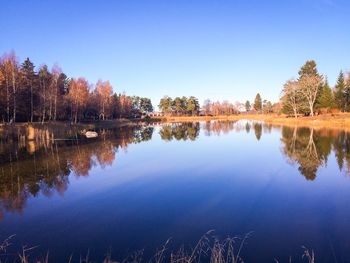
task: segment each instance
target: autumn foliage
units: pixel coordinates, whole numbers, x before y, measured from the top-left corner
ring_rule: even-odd
[[[36,121],[44,122],[48,121],[67,120],[74,122],[85,120],[102,120],[126,117],[138,117],[154,110],[150,99],[133,96],[128,96],[124,93],[114,93],[112,85],[107,81],[100,80],[94,85],[88,82],[84,77],[70,78],[66,75],[58,65],[54,65],[50,70],[47,65],[42,65],[37,69],[28,57],[21,65],[18,61],[18,58],[14,52],[4,53],[0,59],[0,118],[2,122],[11,123],[21,121],[27,121],[31,122]]]

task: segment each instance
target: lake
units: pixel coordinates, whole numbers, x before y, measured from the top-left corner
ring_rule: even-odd
[[[203,234],[211,230],[210,236],[222,239],[228,236],[237,237],[236,246],[240,246],[240,241],[247,233],[240,256],[247,262],[274,262],[275,258],[282,262],[288,262],[290,256],[294,262],[301,262],[305,247],[315,252],[316,262],[350,262],[350,133],[340,130],[314,129],[298,127],[284,127],[242,120],[237,122],[217,121],[194,123],[158,124],[98,130],[98,139],[87,139],[75,136],[27,142],[8,135],[0,140],[0,239],[4,240],[15,233],[5,257],[10,257],[23,246],[36,247],[29,252],[30,258],[43,257],[49,251],[50,262],[67,262],[72,255],[72,262],[77,262],[80,256],[88,255],[92,261],[99,262],[109,253],[116,259],[122,259],[142,249],[144,259],[149,259],[169,238],[168,251],[184,246],[186,250],[194,247]]]

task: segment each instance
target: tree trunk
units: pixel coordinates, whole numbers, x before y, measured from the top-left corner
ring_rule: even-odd
[[[53,117],[54,121],[56,121],[57,111],[57,91],[58,93],[57,88],[57,83],[56,85],[56,89],[54,103],[54,119]]]
[[[46,89],[44,81],[43,83],[43,106],[42,119],[42,123],[44,123],[45,119],[45,112],[46,96]]]
[[[16,122],[16,109],[17,111],[16,106],[16,86],[15,75],[13,71],[12,75],[13,95],[13,122]]]
[[[297,117],[297,111],[298,110],[294,109],[294,115],[296,119]]]
[[[7,79],[6,83],[6,87],[7,103],[7,121],[9,124],[10,120],[10,99],[9,88],[9,84]]]
[[[30,122],[33,122],[33,84],[31,80],[31,88],[30,86],[31,90],[31,111]]]
[[[310,102],[309,104],[310,108],[310,115],[313,116],[314,116],[313,106]]]

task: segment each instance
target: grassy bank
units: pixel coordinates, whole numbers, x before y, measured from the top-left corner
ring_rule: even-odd
[[[120,127],[129,125],[133,125],[141,123],[145,123],[160,122],[162,119],[154,118],[145,118],[141,119],[122,119],[106,120],[90,121],[86,121],[74,123],[67,121],[52,121],[43,123],[39,122],[34,122],[30,124],[34,127],[40,127],[49,125],[50,126],[59,128],[62,127],[73,127],[85,129],[104,128],[109,128]],[[25,127],[30,123],[24,122],[20,122],[18,123],[8,124],[4,123],[0,123],[0,128],[11,127]]]
[[[72,128],[80,130],[108,129],[122,127],[124,126],[137,125],[148,123],[161,122],[166,123],[189,122],[202,121],[221,120],[225,121],[248,120],[265,121],[263,122],[279,125],[295,126],[321,128],[330,128],[350,130],[350,113],[338,113],[336,114],[324,114],[312,117],[304,116],[296,118],[284,115],[272,114],[247,114],[231,115],[209,116],[166,116],[158,118],[130,119],[122,119],[99,121],[72,123],[65,121],[47,122],[43,124],[41,123],[32,123],[32,127],[38,127],[49,126],[55,128],[61,128],[65,129]],[[13,128],[27,127],[29,123],[16,123],[14,124],[0,124],[0,130],[7,130]]]
[[[255,120],[278,125],[288,125],[286,126],[294,125],[307,127],[322,128],[334,128],[341,129],[350,130],[350,113],[339,113],[337,114],[325,114],[317,116],[311,117],[300,117],[296,118],[283,115],[271,114],[245,114],[222,116],[173,116],[165,117],[161,120],[168,123],[181,122],[206,121],[215,120],[232,120],[230,121],[239,120]]]

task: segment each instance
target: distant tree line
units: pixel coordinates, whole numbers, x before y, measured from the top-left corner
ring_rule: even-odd
[[[160,101],[158,106],[160,110],[163,114],[182,115],[198,115],[200,111],[200,105],[197,98],[193,96],[188,97],[178,97],[174,98],[174,99],[168,96],[164,96]]]
[[[94,85],[90,84],[84,77],[74,78],[69,78],[58,65],[54,65],[50,71],[47,65],[42,65],[37,69],[31,60],[28,58],[20,65],[14,52],[3,54],[0,60],[0,117],[2,122],[35,121],[45,122],[45,121],[68,120],[75,122],[83,120],[101,120],[125,117],[135,117],[141,114],[145,114],[153,111],[153,107],[150,99],[133,96],[128,96],[124,93],[114,93],[111,84],[107,81],[100,80]]]
[[[317,69],[316,62],[312,60],[305,63],[298,72],[298,79],[291,79],[286,82],[283,87],[281,100],[282,112],[297,117],[300,115],[308,115],[313,116],[316,114],[321,113],[332,112],[334,109],[342,112],[350,112],[350,73],[346,79],[342,70],[338,77],[336,85],[333,89],[330,87],[326,77],[320,74]]]

